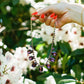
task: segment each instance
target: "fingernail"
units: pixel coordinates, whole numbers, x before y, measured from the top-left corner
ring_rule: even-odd
[[[53,17],[53,19],[57,19],[57,15]]]
[[[39,12],[36,12],[32,13],[32,15],[37,15],[38,13]]]
[[[35,17],[31,17],[31,19],[32,21],[36,19]]]
[[[41,18],[44,18],[46,16],[43,14],[42,13]]]
[[[49,16],[52,18],[55,14],[56,13],[53,13]]]

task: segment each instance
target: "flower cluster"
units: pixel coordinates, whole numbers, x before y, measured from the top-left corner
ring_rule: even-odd
[[[37,53],[34,49],[33,51],[32,49],[28,44],[26,49],[26,47],[19,47],[15,49],[17,50],[13,51],[13,54],[9,52],[9,51],[4,54],[6,55],[1,54],[3,53],[2,49],[0,49],[0,84],[28,84],[26,83],[31,84],[29,83],[34,84],[35,84],[37,83],[27,78],[24,78],[23,74],[27,74],[27,70],[35,70],[37,65],[38,64],[42,63],[42,64],[46,65],[47,68],[44,68],[46,67],[40,66],[39,69],[40,72],[49,71],[46,69],[49,68],[50,68],[50,64],[46,64],[46,63],[48,60],[47,58],[43,59],[39,57],[37,57]],[[47,84],[50,82],[48,81],[52,82],[52,79],[55,84],[56,84],[56,83],[53,77],[49,77],[47,78],[46,79],[45,84]],[[57,54],[53,52],[52,54],[55,56]],[[34,60],[33,60],[35,57],[36,62],[36,64]],[[33,59],[33,55],[34,53],[34,58]],[[52,62],[54,59],[51,59]],[[49,80],[51,79],[51,81]]]
[[[57,42],[61,40],[64,41],[68,42],[70,45],[73,51],[74,50],[75,50],[79,48],[84,48],[84,37],[81,36],[81,27],[79,25],[72,23],[68,23],[70,24],[67,24],[61,28],[57,29],[55,29],[55,39],[54,40],[55,46]],[[42,24],[41,27],[41,34],[43,41],[45,41],[49,44],[53,43],[52,42],[52,40],[53,32],[54,28],[53,28],[49,26],[44,25],[46,24]]]
[[[13,54],[9,52],[10,51],[6,52],[5,57],[2,53],[2,49],[0,49],[0,84],[27,84],[27,83],[30,84],[28,83],[35,84],[37,84],[35,82],[29,79],[24,79],[24,77],[22,75],[27,73],[27,68],[31,69],[29,70],[34,70],[34,69],[31,65],[31,61],[29,61],[29,53],[28,55],[27,50],[24,46],[23,48],[20,47],[15,49],[17,50],[13,53],[15,54]],[[35,51],[34,50],[35,56],[37,56],[37,52]],[[24,80],[24,83],[23,82]]]

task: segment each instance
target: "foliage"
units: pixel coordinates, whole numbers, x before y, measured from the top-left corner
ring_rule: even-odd
[[[59,79],[60,82],[56,84],[64,84],[63,81],[60,81],[64,78],[59,75],[59,74],[66,73],[69,75],[65,76],[66,78],[64,79],[68,78],[71,79],[70,76],[67,76],[70,75],[70,69],[74,69],[73,70],[75,73],[75,77],[77,77],[72,79],[78,79],[80,82],[81,76],[81,72],[84,72],[84,65],[83,67],[84,63],[84,60],[83,62],[84,58],[84,49],[78,49],[74,51],[72,51],[70,45],[69,46],[68,42],[64,42],[60,41],[57,46],[54,45],[55,50],[58,54],[56,58],[57,61],[59,58],[63,58],[62,63],[62,67],[61,68],[57,67],[57,63],[59,62],[55,62],[53,65],[51,62],[51,66],[52,64],[50,71],[49,69],[49,73],[43,74],[41,74],[43,75],[39,77],[38,75],[37,78],[39,81],[42,81],[46,79],[46,77],[50,76],[48,75],[53,75],[53,72],[58,72],[58,74],[59,72],[58,76],[54,74],[54,78],[56,79],[56,83]],[[45,42],[45,44],[39,44],[40,41],[41,43],[41,40],[35,40],[35,39],[34,37],[34,42],[37,43],[38,43],[36,49],[38,50],[38,56],[43,57],[41,58],[46,58],[44,57],[49,56],[50,51],[51,47],[51,45],[49,46],[47,46]],[[39,48],[43,46],[43,51],[41,50],[40,52]],[[79,61],[82,60],[82,62]],[[36,46],[35,44],[34,46]],[[46,53],[47,52],[49,53]]]
[[[6,27],[6,29],[1,33],[3,34],[0,34],[1,35],[3,36],[3,43],[5,43],[8,47],[9,48],[14,49],[19,46],[24,46],[26,43],[26,39],[28,38],[26,34],[27,31],[30,30],[30,16],[31,18],[30,12],[31,4],[29,4],[23,5],[19,3],[19,0],[5,0],[1,2],[0,3],[1,3],[0,6],[0,17],[1,25]],[[23,22],[25,22],[25,25],[22,25]],[[9,10],[7,10],[7,7],[9,7]]]

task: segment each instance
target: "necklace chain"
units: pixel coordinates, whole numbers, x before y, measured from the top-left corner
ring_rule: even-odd
[[[33,33],[32,24],[32,20],[30,18],[31,24],[30,22],[31,28],[30,26],[31,30],[31,41],[32,39],[31,44],[33,52],[33,56],[34,54],[34,49],[33,44],[33,40],[32,31]]]
[[[33,42],[33,38],[32,33],[33,35],[32,31],[33,33],[32,22],[32,20],[29,21],[31,21],[30,25],[32,26],[30,26],[31,30],[31,45],[32,49],[33,53],[32,51],[34,59],[33,63],[34,63],[33,66],[34,67],[38,64],[39,67],[40,65],[39,70],[42,71],[43,69],[43,67],[41,67],[45,65],[42,65],[41,65],[37,63],[35,58],[34,51]],[[55,21],[54,27],[52,39],[52,41],[50,53],[48,59],[46,63],[47,67],[50,68],[50,64],[47,62],[49,61],[51,57],[52,51],[54,44],[55,33],[56,23]],[[51,60],[53,60],[52,58]],[[36,62],[34,62],[34,61],[35,61]]]
[[[56,24],[55,22],[54,28],[52,40],[51,48],[49,58],[50,58],[52,51],[54,43],[55,33],[55,28]]]

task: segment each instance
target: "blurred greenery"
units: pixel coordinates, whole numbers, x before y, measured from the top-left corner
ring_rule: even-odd
[[[84,0],[82,0],[81,1],[84,5]]]
[[[19,46],[24,46],[26,43],[26,39],[28,38],[26,34],[27,31],[30,30],[30,16],[31,18],[30,12],[31,4],[29,4],[23,5],[19,3],[19,0],[1,0],[0,3],[1,3],[0,6],[0,23],[1,25],[6,27],[6,28],[0,35],[1,36],[3,36],[3,43],[6,44],[9,49],[14,49]],[[23,21],[25,24],[26,25],[22,25]],[[9,7],[8,11],[7,8],[7,7]],[[39,25],[38,23],[36,26]],[[35,26],[34,27],[35,29]]]

